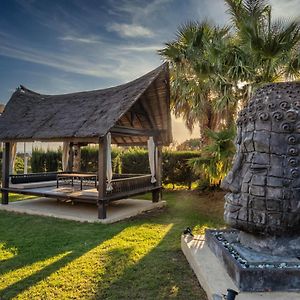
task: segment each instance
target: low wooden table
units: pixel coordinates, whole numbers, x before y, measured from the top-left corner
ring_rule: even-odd
[[[74,185],[74,179],[76,179],[80,180],[80,190],[82,190],[83,184],[83,180],[86,179],[95,179],[95,187],[97,187],[97,175],[93,174],[89,174],[73,173],[59,173],[61,174],[57,174],[57,189],[59,186],[59,180],[62,179],[71,179],[71,183],[73,187]]]

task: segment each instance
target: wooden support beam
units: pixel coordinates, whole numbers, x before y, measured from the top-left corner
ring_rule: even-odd
[[[107,139],[106,134],[104,137],[99,140],[99,144],[98,165],[98,199],[97,203],[98,207],[98,218],[101,219],[106,219],[106,202],[105,198],[106,190],[106,179],[107,157]]]
[[[143,108],[145,110],[147,119],[151,125],[152,128],[156,128],[156,123],[155,121],[153,112],[151,108],[148,103],[150,102],[150,101],[146,94],[144,94],[141,99],[140,101],[141,105]]]
[[[161,101],[160,96],[158,92],[157,84],[156,83],[156,79],[153,84],[154,85],[154,89],[157,101],[156,105],[157,105],[156,107],[158,108],[157,111],[162,122],[164,121],[163,114],[162,104],[165,102]]]
[[[157,153],[156,170],[156,174],[157,184],[158,186],[162,186],[162,147],[161,145],[157,145]]]
[[[170,92],[170,81],[169,66],[165,75],[165,80],[167,95],[167,103],[166,103],[168,111],[169,111],[168,116],[167,124],[167,128],[169,128],[168,133],[168,138],[171,143],[172,140],[172,129],[171,131],[172,125],[171,114],[169,110],[170,110],[171,103],[170,102],[171,97]]]
[[[2,188],[9,188],[9,174],[10,156],[10,150],[11,146],[10,143],[5,143],[4,146],[4,150],[2,160]],[[9,200],[8,191],[2,190],[2,204],[8,204]]]
[[[77,193],[71,194],[63,192],[60,193],[48,191],[43,192],[38,190],[32,189],[27,189],[11,188],[3,189],[4,191],[12,193],[28,195],[32,195],[42,197],[46,197],[55,199],[68,200],[75,202],[90,203],[94,204],[98,202],[98,197],[92,196],[78,195]],[[133,196],[141,194],[149,193],[156,189],[162,188],[154,186],[155,187],[151,187],[136,189],[130,191],[114,193],[106,197],[106,201],[114,201],[127,198],[130,196]]]
[[[149,113],[145,110],[144,104],[143,106],[142,101],[137,101],[135,105],[139,107],[139,113],[137,113],[144,117],[150,128],[155,128],[154,124],[154,120],[149,117]]]
[[[74,154],[73,143],[71,142],[69,147],[69,151],[68,164],[67,171],[72,172],[73,170],[74,158]]]
[[[80,144],[74,144],[74,148],[73,169],[74,172],[80,172],[81,170],[81,149]]]
[[[156,166],[156,173],[155,171],[156,177],[156,185],[159,187],[163,186],[162,185],[162,146],[158,145],[160,146],[157,146],[157,154],[155,168]],[[161,193],[161,189],[157,189],[157,190],[152,191],[152,202],[157,202],[161,201],[162,196]]]
[[[122,126],[115,126],[109,131],[113,134],[116,135],[141,136],[157,136],[160,134],[160,130],[150,129],[139,129]]]
[[[71,142],[75,143],[98,144],[98,142],[99,138],[94,137],[86,138],[78,138],[74,137],[70,138],[67,138],[63,137],[65,138],[26,138],[6,139],[1,141],[4,142],[16,142],[20,143],[25,142],[37,142],[35,141],[44,142]]]

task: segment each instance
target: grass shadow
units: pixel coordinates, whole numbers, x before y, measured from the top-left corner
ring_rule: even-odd
[[[151,223],[155,226],[167,226],[172,224],[171,228],[155,247],[154,247],[139,260],[134,263],[128,264],[116,278],[113,268],[108,268],[106,275],[109,278],[114,278],[109,285],[104,285],[99,282],[96,294],[93,299],[200,299],[207,299],[206,294],[200,286],[198,281],[181,250],[180,240],[183,229],[189,226],[198,234],[204,233],[205,228],[212,228],[225,226],[222,219],[223,207],[223,193],[217,193],[212,196],[207,194],[200,195],[194,192],[170,192],[165,194],[164,200],[167,200],[168,206],[164,213],[155,215],[151,213],[143,215],[136,219],[136,226],[142,226]],[[118,256],[117,258],[112,251],[110,261],[118,261]]]
[[[33,217],[28,215],[0,212],[0,242],[4,243],[6,247],[16,249],[16,254],[10,258],[1,261],[0,268],[0,299],[9,299],[17,295],[61,268],[75,259],[83,255],[105,241],[111,239],[126,227],[126,224],[119,224],[115,226],[96,224],[81,223],[44,217]],[[37,271],[34,270],[35,265],[61,255],[61,258],[48,265],[46,264]],[[15,277],[22,279],[18,280],[10,278],[10,274]],[[10,279],[13,283],[8,285]],[[27,271],[27,276],[23,278]]]
[[[170,192],[164,195],[169,207],[159,212],[146,213],[136,218],[109,225],[81,223],[56,219],[0,212],[0,241],[5,243],[6,247],[16,249],[16,255],[0,263],[0,290],[1,288],[1,279],[23,268],[28,268],[47,259],[53,260],[28,274],[6,285],[0,293],[0,299],[9,299],[16,296],[23,299],[74,299],[166,299],[170,298],[185,299],[207,299],[181,251],[180,242],[180,237],[184,228],[188,226],[201,233],[205,227],[216,227],[222,224],[220,213],[223,205],[221,198],[217,201],[207,196],[201,197],[196,193],[176,192]]]
[[[113,265],[108,267],[105,276],[111,279],[108,285],[100,281],[94,299],[167,299],[171,298],[184,299],[207,299],[205,293],[200,287],[196,278],[189,266],[181,250],[180,245],[181,225],[174,225],[157,245],[136,263],[129,263],[129,259],[124,256],[123,259],[127,260],[126,264],[121,262],[123,266],[116,276]],[[120,261],[119,251],[109,253],[111,256],[110,261],[116,262]]]

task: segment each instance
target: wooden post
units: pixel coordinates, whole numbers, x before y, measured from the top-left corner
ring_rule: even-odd
[[[74,157],[73,148],[73,144],[71,141],[69,148],[68,166],[67,169],[68,172],[73,172],[73,161]]]
[[[98,218],[101,219],[105,219],[106,217],[106,203],[105,199],[106,191],[106,173],[107,157],[106,159],[107,153],[107,141],[106,134],[104,137],[99,140],[99,144],[98,165],[98,214]]]
[[[155,175],[156,173],[156,181],[157,179],[156,185],[160,187],[162,186],[162,146],[158,145],[157,148],[157,154],[155,166],[156,168]],[[161,201],[161,188],[158,189],[153,191],[152,194],[152,202],[157,202]]]
[[[73,167],[73,171],[76,172],[80,172],[81,170],[81,148],[79,144],[75,144],[74,147],[74,154]]]
[[[9,174],[10,156],[10,143],[7,143],[7,141],[4,145],[4,150],[2,160],[2,188],[9,188]],[[2,191],[2,204],[8,204],[9,200],[8,193],[7,191]]]

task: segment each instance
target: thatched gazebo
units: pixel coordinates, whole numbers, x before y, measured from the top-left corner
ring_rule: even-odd
[[[172,141],[171,126],[169,82],[169,72],[167,63],[163,65],[143,76],[129,83],[106,89],[59,95],[43,95],[30,90],[22,86],[13,94],[0,118],[0,141],[4,142],[2,177],[2,204],[8,204],[10,192],[76,201],[97,203],[99,218],[106,218],[106,207],[110,201],[116,200],[143,193],[152,192],[152,201],[160,201],[161,179],[161,150],[163,145],[167,145]],[[95,193],[87,193],[83,190],[68,192],[68,193],[53,189],[25,187],[19,188],[10,183],[34,183],[37,174],[14,175],[9,173],[13,149],[17,142],[34,142],[32,141],[53,142],[63,142],[66,162],[62,173],[52,174],[39,174],[39,178],[52,179],[65,176],[75,178],[81,178],[92,174],[83,175],[78,169],[74,170],[74,159],[81,146],[89,144],[99,144],[98,173],[94,174],[96,186]],[[148,144],[151,174],[138,175],[126,174],[113,175],[110,166],[110,143],[122,146],[144,146]]]

